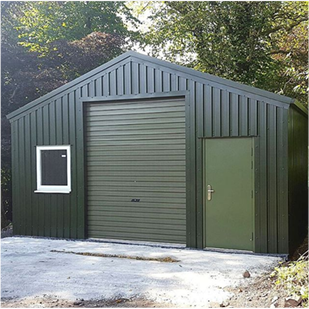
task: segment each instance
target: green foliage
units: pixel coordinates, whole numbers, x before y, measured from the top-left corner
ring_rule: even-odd
[[[287,15],[290,12],[294,12],[294,14],[298,14],[298,18],[294,22],[287,16],[282,16],[282,22],[284,22],[288,25],[286,27],[282,27],[273,33],[272,39],[276,42],[276,48],[273,49],[272,53],[272,57],[281,64],[281,71],[279,75],[279,79],[281,76],[282,87],[279,93],[298,98],[307,104],[308,80],[309,75],[308,66],[308,21],[307,16],[308,6],[308,2],[297,2],[289,2],[285,3],[285,11]]]
[[[35,51],[44,54],[48,49],[48,44],[54,41],[62,39],[70,41],[81,39],[93,32],[100,32],[108,34],[117,34],[125,37],[134,35],[134,33],[129,31],[123,21],[121,16],[133,23],[137,22],[123,2],[119,1],[114,2],[106,1],[64,1],[60,2],[52,1],[46,1],[34,2],[28,1],[22,4],[24,13],[18,18],[15,27],[18,33],[19,43],[31,51]]]
[[[306,82],[308,43],[307,14],[308,4],[304,2],[276,2],[246,1],[241,2],[233,1],[216,2],[208,1],[165,1],[158,5],[149,5],[151,13],[152,24],[149,31],[144,34],[144,47],[151,47],[151,53],[193,68],[205,72],[275,92],[295,97],[306,103]]]
[[[11,205],[11,186],[12,188],[11,181],[11,172],[10,170],[6,168],[2,168],[1,171],[1,228],[2,228],[6,227],[8,223],[12,220]]]
[[[276,278],[276,283],[277,287],[285,290],[292,296],[296,298],[302,297],[304,307],[308,306],[309,284],[309,279],[308,275],[309,267],[309,260],[302,256],[297,261],[291,262],[286,266],[277,267],[274,271],[271,276]]]
[[[9,190],[10,185],[11,181],[11,177],[10,170],[2,168],[1,171],[1,180],[2,192],[8,192]]]
[[[11,212],[11,185],[6,186],[6,178],[10,173],[10,158],[11,154],[10,135],[10,124],[6,118],[7,114],[81,75],[93,69],[117,56],[130,46],[136,37],[135,31],[129,31],[127,27],[126,22],[136,25],[137,21],[123,2],[97,1],[43,1],[39,2],[29,1],[1,1],[1,8],[1,143],[1,155],[3,184],[2,189],[2,219],[7,215],[10,220]]]

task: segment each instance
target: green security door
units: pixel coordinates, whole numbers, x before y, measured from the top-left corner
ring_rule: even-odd
[[[254,151],[252,138],[216,138],[205,140],[204,149],[204,199],[206,207],[205,228],[205,233],[206,247],[246,250],[253,251],[253,192],[254,170],[253,165]]]

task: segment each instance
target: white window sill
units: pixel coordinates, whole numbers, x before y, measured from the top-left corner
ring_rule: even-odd
[[[49,191],[39,190],[35,190],[34,193],[54,193],[63,194],[67,194],[71,192],[71,190],[55,191]]]

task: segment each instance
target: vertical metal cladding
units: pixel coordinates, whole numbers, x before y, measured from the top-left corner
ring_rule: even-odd
[[[82,162],[82,158],[77,158],[78,154],[82,148],[81,142],[81,138],[77,138],[78,131],[76,130],[79,125],[76,120],[76,115],[78,111],[75,106],[76,102],[73,99],[69,104],[69,96],[66,95],[30,112],[12,123],[12,143],[13,183],[13,194],[14,198],[13,211],[14,234],[19,235],[29,235],[55,237],[76,238],[84,238],[84,189],[79,189],[83,184],[83,169],[78,169],[78,162]],[[36,189],[36,145],[67,145],[69,144],[72,148],[72,194],[45,194],[33,193]]]
[[[289,218],[289,248],[291,254],[301,244],[308,232],[308,119],[307,115],[294,108],[289,109],[289,127],[288,125],[289,131],[288,133],[289,145],[288,149],[289,153],[288,161],[289,177],[288,187],[289,185],[289,204],[288,208]]]
[[[97,69],[87,74],[76,84],[54,93],[52,97],[42,100],[39,105],[32,106],[26,111],[12,118],[12,149],[14,202],[14,233],[19,234],[77,238],[87,237],[87,231],[85,213],[84,134],[84,119],[82,102],[97,97],[109,97],[113,100],[118,97],[137,95],[141,97],[154,93],[187,91],[186,114],[188,120],[186,136],[186,152],[187,246],[202,248],[204,244],[203,227],[204,208],[203,203],[203,190],[202,137],[237,137],[242,136],[255,137],[255,187],[255,236],[256,252],[288,253],[288,136],[288,105],[274,99],[233,87],[233,84],[221,83],[166,66],[159,60],[129,54],[101,69]],[[70,144],[72,148],[72,192],[68,194],[35,194],[36,185],[35,162],[35,145],[60,145]]]
[[[235,92],[235,90],[229,89],[217,88],[208,84],[203,84],[204,119],[201,120],[198,113],[196,119],[198,128],[204,124],[204,137],[226,137],[249,136],[255,137],[256,157],[256,177],[255,184],[256,188],[255,207],[255,236],[256,252],[282,253],[286,253],[288,249],[288,238],[287,203],[288,195],[286,179],[287,179],[287,121],[288,109],[267,101],[263,98],[259,99],[247,93]],[[200,158],[201,151],[198,145],[197,152],[197,166],[201,166]],[[197,170],[197,182],[201,183],[199,170]],[[197,190],[198,196],[202,194]],[[201,221],[198,225],[202,225],[202,220],[198,219]],[[199,202],[196,207],[201,207]],[[199,124],[199,120],[204,122]]]

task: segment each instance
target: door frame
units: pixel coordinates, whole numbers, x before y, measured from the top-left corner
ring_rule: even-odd
[[[203,242],[203,249],[207,249],[206,242],[206,189],[205,176],[206,168],[205,164],[206,158],[205,145],[207,139],[230,139],[249,138],[252,142],[251,146],[252,164],[253,164],[251,178],[252,176],[252,192],[253,196],[252,201],[252,231],[253,235],[252,244],[252,251],[255,252],[256,250],[256,239],[257,235],[255,218],[256,216],[256,185],[257,170],[256,167],[257,166],[256,161],[257,160],[256,151],[255,152],[258,142],[258,136],[227,136],[225,137],[204,137],[202,145],[202,159],[203,157],[202,166],[202,190],[203,198],[202,196],[203,206],[203,232],[202,236]],[[230,249],[236,251],[247,251],[245,250],[238,250]],[[222,250],[230,250],[228,249],[219,249]]]

